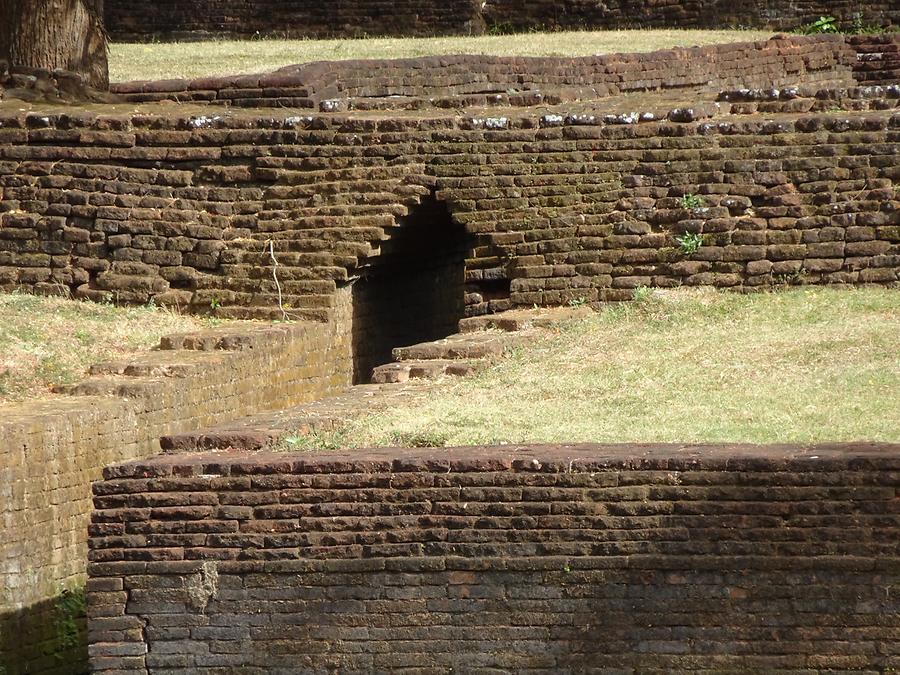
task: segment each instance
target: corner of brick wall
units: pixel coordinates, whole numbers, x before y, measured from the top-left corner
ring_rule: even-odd
[[[58,603],[62,590],[84,585],[87,555],[87,528],[91,507],[91,484],[106,466],[156,454],[161,434],[187,431],[261,411],[306,402],[341,390],[350,385],[352,370],[349,293],[339,294],[332,323],[307,322],[237,328],[229,340],[238,350],[216,349],[217,340],[222,343],[222,329],[198,333],[167,340],[194,346],[180,352],[191,364],[204,357],[202,370],[183,377],[98,375],[75,387],[74,395],[0,407],[0,603],[0,663],[9,663],[7,673],[66,672],[67,663],[47,656],[48,644],[56,644],[59,620]],[[214,351],[196,350],[207,342]],[[140,355],[131,361],[140,365]]]

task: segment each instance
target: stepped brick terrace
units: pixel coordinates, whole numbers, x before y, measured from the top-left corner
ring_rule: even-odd
[[[89,656],[77,638],[59,652],[55,596],[65,584],[83,582],[87,571],[91,669],[110,672],[386,670],[582,673],[588,666],[812,671],[896,669],[899,607],[889,591],[897,582],[897,446],[489,448],[295,456],[269,454],[271,444],[291,428],[314,427],[375,389],[383,406],[425,385],[410,380],[471,373],[494,348],[541,328],[516,319],[523,310],[630,300],[641,287],[713,286],[743,292],[801,284],[897,286],[900,264],[900,36],[786,36],[735,45],[573,59],[458,57],[295,66],[264,75],[117,84],[109,101],[74,105],[66,98],[81,90],[59,73],[3,72],[0,106],[0,288],[136,304],[151,303],[236,319],[269,319],[163,339],[159,349],[127,361],[95,365],[89,378],[46,401],[0,408],[0,645],[10,672],[80,672]]]
[[[840,37],[825,36],[619,57],[562,60],[433,59],[420,64],[383,62],[384,77],[361,81],[364,65],[351,63],[321,80],[325,68],[313,66],[263,77],[118,86],[118,93],[131,101],[189,98],[195,107],[104,108],[81,111],[48,108],[0,113],[4,201],[0,287],[71,291],[77,297],[219,308],[223,315],[242,318],[280,316],[286,304],[294,317],[327,320],[337,290],[362,277],[354,286],[366,313],[385,311],[365,299],[392,267],[408,274],[440,275],[452,298],[410,297],[407,303],[442,307],[447,315],[433,320],[444,331],[463,316],[524,306],[627,299],[633,287],[696,284],[754,288],[800,274],[810,283],[887,283],[897,279],[896,107],[900,98],[897,85],[855,86],[856,52]],[[197,103],[208,98],[240,105],[305,105],[351,112],[255,111]],[[675,238],[686,233],[702,236],[704,246],[690,256],[679,252]],[[511,92],[515,80],[520,92],[497,94],[509,107],[471,108],[493,97],[475,90]],[[443,89],[461,107],[449,112],[430,94]],[[404,110],[356,110],[387,106]],[[428,229],[441,239],[422,239]]]

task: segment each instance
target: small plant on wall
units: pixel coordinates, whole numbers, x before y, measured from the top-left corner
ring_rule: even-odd
[[[691,255],[700,249],[704,242],[703,235],[696,233],[686,233],[682,235],[674,238],[679,245],[679,251],[685,255]]]
[[[679,198],[678,202],[680,207],[684,209],[696,209],[704,206],[704,200],[700,196],[688,193]]]

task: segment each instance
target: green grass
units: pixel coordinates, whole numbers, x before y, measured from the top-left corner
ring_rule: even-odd
[[[544,442],[753,442],[900,441],[900,291],[888,289],[845,289],[809,288],[773,293],[742,295],[706,290],[645,293],[642,301],[615,307],[564,328],[474,378],[456,381],[417,404],[356,420],[335,435],[344,446],[445,445]]]
[[[109,61],[111,81],[180,78],[270,71],[286,65],[325,60],[413,57],[446,54],[482,54],[502,56],[582,56],[620,52],[643,52],[678,46],[709,45],[739,41],[768,39],[772,33],[762,31],[704,30],[634,30],[630,31],[557,32],[465,37],[304,40],[211,41],[178,43],[111,44]]]
[[[154,346],[167,333],[196,329],[208,325],[211,320],[179,315],[169,310],[152,307],[126,307],[17,293],[0,293],[0,403],[36,398],[49,393],[52,386],[77,382],[84,377],[87,369],[93,363],[119,357]]]

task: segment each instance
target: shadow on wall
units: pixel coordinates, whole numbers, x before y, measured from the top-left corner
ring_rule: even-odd
[[[358,270],[360,276],[352,282],[354,383],[369,382],[373,367],[389,362],[393,348],[441,338],[456,332],[458,323],[465,313],[465,261],[472,248],[472,239],[463,226],[453,221],[446,203],[438,201],[432,196],[413,209],[390,234],[390,238],[382,243],[380,254],[373,256]]]
[[[66,591],[54,598],[15,611],[0,613],[0,675],[80,675],[88,673],[88,659],[84,586],[71,591]]]

